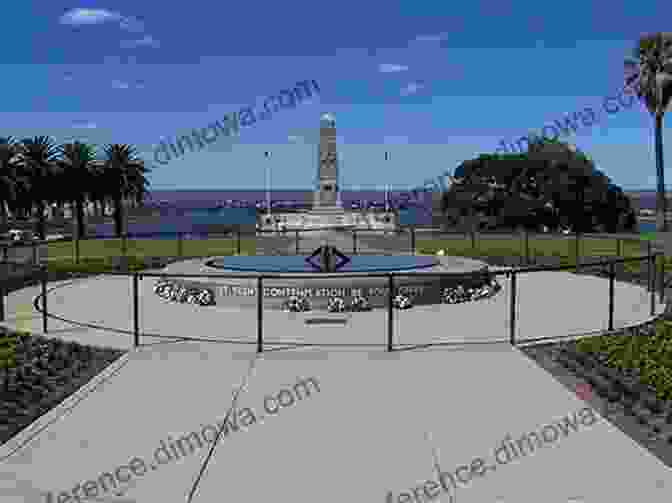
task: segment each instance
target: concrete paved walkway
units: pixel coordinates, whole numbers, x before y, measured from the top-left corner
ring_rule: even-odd
[[[672,483],[671,471],[597,414],[577,429],[503,466],[494,461],[507,434],[515,441],[580,410],[587,405],[515,349],[507,345],[492,345],[476,349],[437,349],[387,354],[381,352],[301,350],[265,354],[256,364],[237,406],[250,409],[256,421],[222,438],[199,486],[194,502],[249,501],[337,502],[348,501],[385,501],[389,490],[396,496],[436,478],[434,454],[444,472],[453,472],[480,456],[490,468],[456,493],[459,503],[517,503],[668,502]],[[0,459],[0,485],[3,503],[44,503],[44,491],[70,491],[78,484],[96,480],[139,457],[146,468],[131,478],[129,469],[121,469],[115,496],[111,491],[95,501],[134,501],[138,503],[184,503],[208,451],[207,425],[216,425],[230,407],[233,388],[241,383],[253,355],[220,344],[176,343],[150,347],[130,353],[103,378],[4,447]],[[271,415],[264,410],[264,397],[294,390],[297,381],[314,378],[320,389]],[[181,444],[185,450],[182,458],[162,465],[154,458],[163,441],[169,448],[192,433],[206,435],[200,444]],[[436,501],[449,502],[444,493]]]

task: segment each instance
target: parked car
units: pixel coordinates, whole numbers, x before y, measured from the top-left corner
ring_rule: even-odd
[[[32,231],[28,230],[10,229],[3,237],[13,242],[26,242],[30,241],[34,239],[34,234]]]

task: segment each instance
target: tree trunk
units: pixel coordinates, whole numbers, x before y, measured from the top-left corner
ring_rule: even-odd
[[[114,215],[115,233],[117,238],[121,238],[123,231],[123,206],[121,198],[116,198],[114,201]]]
[[[666,211],[666,203],[664,177],[663,148],[663,140],[662,131],[663,119],[662,114],[656,115],[655,132],[655,150],[656,162],[657,184],[656,224],[657,231],[662,232],[667,232]]]
[[[73,205],[75,209],[75,214],[77,229],[77,234],[79,239],[85,239],[86,230],[85,225],[84,205],[84,201],[80,199],[75,201]]]
[[[5,201],[0,201],[0,222],[3,226],[7,226],[8,224],[8,217],[7,208],[5,204]]]
[[[41,201],[37,203],[37,233],[40,240],[46,240],[46,226],[45,211],[46,207],[44,202]]]

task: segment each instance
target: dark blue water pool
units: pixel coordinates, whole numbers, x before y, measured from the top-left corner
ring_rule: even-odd
[[[239,256],[237,257],[225,257],[214,259],[206,263],[207,266],[231,271],[271,273],[316,273],[315,269],[305,262],[306,256]],[[439,262],[433,257],[403,256],[369,255],[357,255],[350,257],[352,261],[342,267],[338,272],[383,272],[408,270],[432,267]]]

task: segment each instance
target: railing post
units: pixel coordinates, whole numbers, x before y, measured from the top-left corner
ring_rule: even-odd
[[[658,286],[659,284],[659,301],[662,303],[664,300],[664,296],[665,280],[664,276],[665,256],[661,255],[660,273]]]
[[[353,236],[353,255],[357,254],[357,239],[356,228],[352,230]]]
[[[125,256],[126,256],[127,252],[127,242],[126,244],[127,235],[126,233],[122,233],[122,255]]]
[[[259,275],[257,282],[257,353],[263,353],[263,277]]]
[[[621,253],[622,243],[621,239],[617,238],[616,241],[616,253],[617,257],[621,257]]]
[[[178,232],[177,249],[177,254],[178,258],[181,258],[183,254],[183,234],[182,232]]]
[[[650,240],[647,243],[647,255],[649,258],[649,281],[650,287],[652,294],[652,303],[651,305],[652,313],[655,312],[655,299],[656,283],[657,271],[656,266],[657,254],[652,252],[652,244]]]
[[[525,243],[525,261],[526,265],[529,265],[529,254],[530,256],[529,249],[529,233],[527,229],[525,227],[524,233],[525,231],[525,237],[524,235]]]
[[[515,328],[516,306],[516,273],[515,269],[511,269],[511,287],[510,310],[510,342],[512,346],[515,346]]]
[[[42,306],[43,314],[42,318],[43,324],[43,332],[46,334],[48,330],[47,325],[47,287],[48,275],[47,266],[41,266],[40,269],[41,269],[42,297]]]
[[[295,242],[296,252],[297,256],[300,252],[299,251],[299,231],[297,228],[295,231]]]
[[[649,283],[653,292],[657,291],[656,290],[656,254],[651,252],[651,241],[646,241],[646,256],[649,257]]]
[[[133,303],[134,325],[134,346],[136,349],[139,345],[139,291],[138,284],[139,276],[137,272],[133,272]]]
[[[609,263],[609,313],[608,330],[613,332],[614,328],[614,294],[615,272],[615,267],[613,261]]]
[[[389,352],[393,351],[393,321],[394,323],[393,306],[394,290],[393,275],[389,273],[388,278],[388,338],[387,351]]]
[[[655,277],[655,269],[654,264],[655,256],[649,255],[648,260],[648,279],[650,295],[650,314],[652,317],[655,313],[655,283],[654,285]]]
[[[75,264],[79,264],[80,260],[80,241],[78,236],[75,240]]]
[[[5,320],[5,290],[4,286],[1,282],[0,285],[0,322],[4,322]]]
[[[411,225],[411,252],[414,256],[416,252],[416,238],[415,227]]]
[[[240,228],[238,228],[236,229],[237,241],[237,254],[240,255],[241,253],[241,237]]]

